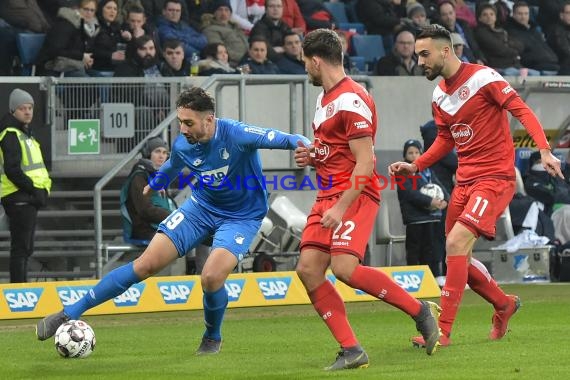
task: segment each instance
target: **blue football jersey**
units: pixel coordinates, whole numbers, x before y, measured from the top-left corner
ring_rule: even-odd
[[[172,180],[179,178],[183,184],[191,184],[192,194],[188,202],[192,201],[217,216],[232,218],[263,218],[268,211],[267,196],[258,149],[273,149],[294,150],[297,146],[297,141],[301,140],[306,146],[310,145],[310,141],[302,135],[292,135],[273,129],[260,128],[229,119],[216,119],[216,130],[211,140],[206,143],[190,144],[182,134],[175,140],[169,160],[160,168],[159,173],[150,183],[154,189],[161,187],[158,180],[162,176]],[[192,172],[188,175],[182,174],[183,167],[188,167]]]

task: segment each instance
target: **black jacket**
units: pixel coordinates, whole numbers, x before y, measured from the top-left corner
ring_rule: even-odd
[[[570,75],[570,25],[565,25],[559,22],[550,28],[550,32],[548,36],[548,43],[556,53],[559,59],[560,66],[560,70],[559,75]]]
[[[558,57],[548,45],[542,35],[537,29],[535,25],[531,24],[530,29],[511,18],[506,23],[505,28],[511,37],[519,41],[524,45],[524,49],[521,54],[521,64],[525,67],[541,71],[543,70],[554,71],[559,71]]]
[[[442,214],[441,210],[430,210],[432,199],[430,196],[422,194],[419,189],[430,182],[436,184],[441,187],[444,192],[446,201],[450,197],[441,183],[429,168],[422,172],[424,175],[416,174],[420,177],[414,181],[411,177],[407,177],[402,187],[398,186],[397,192],[404,225],[409,224],[427,222],[440,222]]]
[[[411,59],[413,59],[415,63],[410,71],[404,64],[401,58],[392,51],[388,55],[381,58],[377,63],[376,67],[375,74],[381,76],[423,76],[423,69],[418,66],[415,57]]]
[[[265,16],[263,16],[253,27],[250,33],[250,42],[253,37],[258,36],[264,37],[269,42],[268,53],[268,60],[276,61],[279,57],[278,53],[274,52],[273,46],[283,46],[285,34],[291,30],[287,24],[281,20],[275,25],[272,21]]]
[[[115,69],[115,65],[112,60],[112,55],[117,49],[117,43],[127,43],[127,41],[123,40],[121,36],[121,28],[119,23],[115,22],[109,23],[105,22],[101,22],[100,26],[100,30],[96,37],[95,37],[93,49],[93,69],[103,71],[112,71]]]
[[[396,26],[400,24],[400,19],[406,16],[406,0],[403,0],[399,6],[394,6],[390,0],[359,0],[356,4],[356,11],[358,18],[364,25],[368,34],[372,34],[389,35],[393,33]]]
[[[45,206],[47,199],[47,191],[44,189],[35,188],[31,179],[21,170],[22,152],[16,133],[8,131],[0,144],[4,160],[3,169],[8,178],[19,190],[6,196],[3,196],[1,200],[2,204],[23,202],[33,204],[38,208]],[[18,128],[28,136],[33,136],[28,126],[18,121],[12,114],[8,113],[0,121],[0,133],[8,127]]]
[[[521,68],[520,55],[524,49],[523,43],[511,38],[505,30],[501,28],[492,29],[487,25],[479,23],[475,30],[474,34],[480,47],[486,58],[486,62],[489,67],[501,69],[511,67]]]

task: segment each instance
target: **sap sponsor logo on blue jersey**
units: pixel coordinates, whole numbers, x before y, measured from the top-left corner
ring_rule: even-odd
[[[34,311],[35,308],[43,292],[43,288],[22,288],[18,289],[3,289],[4,296],[11,311],[14,312],[23,312]]]
[[[166,304],[182,304],[187,303],[188,299],[189,299],[195,282],[193,281],[171,281],[167,282],[158,282],[157,285],[160,293],[163,299]]]
[[[90,286],[67,286],[65,287],[56,287],[57,293],[61,301],[63,306],[68,306],[74,304],[85,295],[88,293],[91,288]]]
[[[244,288],[245,280],[246,279],[234,279],[232,280],[227,280],[225,283],[225,288],[228,294],[228,298],[229,302],[237,302],[239,299],[241,295]]]
[[[145,287],[145,283],[139,283],[133,285],[123,293],[113,299],[114,304],[118,307],[131,306],[136,306],[138,303],[143,292]]]
[[[416,292],[420,290],[421,284],[423,280],[424,271],[402,271],[400,272],[393,272],[392,277],[397,284],[403,288],[408,292]]]
[[[256,279],[258,284],[258,286],[266,300],[272,300],[283,299],[285,298],[291,282],[291,277],[280,277],[278,278],[260,278]]]

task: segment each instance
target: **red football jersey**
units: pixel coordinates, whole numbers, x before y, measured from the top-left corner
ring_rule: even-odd
[[[519,97],[517,93],[501,75],[491,68],[475,64],[463,63],[457,73],[451,78],[442,80],[433,92],[432,109],[435,122],[438,127],[438,138],[442,138],[450,150],[454,145],[457,151],[459,164],[456,174],[457,182],[461,184],[470,183],[481,177],[489,177],[514,179],[514,148],[507,115],[508,103]],[[424,169],[432,159],[431,155],[417,159],[416,164]]]
[[[356,160],[349,147],[349,140],[370,136],[374,142],[377,126],[377,116],[373,98],[364,88],[349,77],[346,77],[326,93],[322,92],[317,99],[316,110],[312,126],[315,138],[315,155],[314,159],[319,189],[317,199],[327,198],[341,193],[349,188],[355,188],[355,184],[350,183],[350,176],[355,166]],[[372,186],[371,180],[362,191],[378,201],[379,195],[378,185]],[[377,178],[376,169],[373,178]]]

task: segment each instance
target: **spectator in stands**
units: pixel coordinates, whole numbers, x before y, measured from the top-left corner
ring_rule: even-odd
[[[176,205],[166,192],[160,192],[151,190],[150,196],[143,195],[143,190],[149,181],[168,158],[168,144],[160,137],[153,137],[147,141],[141,152],[142,157],[133,167],[121,191],[121,205],[124,202],[130,221],[124,218],[123,226],[125,230],[125,235],[133,239],[150,241],[154,235],[159,223],[163,221],[170,213],[176,209]]]
[[[446,209],[449,195],[444,193],[444,198],[435,197],[425,194],[421,188],[436,185],[443,188],[433,172],[429,169],[416,173],[415,178],[407,177],[402,186],[398,186],[397,190],[403,222],[406,226],[406,265],[429,265],[433,275],[438,278],[441,274],[439,258],[434,251],[434,243],[436,239],[435,230],[436,226],[440,221],[443,209]],[[405,142],[403,150],[403,157],[406,162],[411,163],[422,154],[422,144],[417,140],[412,139]]]
[[[558,58],[552,49],[547,44],[542,34],[533,23],[530,22],[530,9],[528,4],[524,1],[517,1],[513,7],[513,15],[506,23],[505,28],[511,37],[519,41],[524,45],[524,49],[521,54],[521,64],[525,67],[539,71],[544,75],[556,75],[559,69]]]
[[[135,4],[136,5],[132,5],[126,9],[125,17],[125,21],[121,28],[124,31],[128,31],[131,35],[131,40],[139,37],[145,34],[151,35],[155,42],[155,46],[159,46],[159,41],[158,33],[155,27],[149,22],[147,22],[147,17],[143,8]]]
[[[276,63],[280,73],[283,74],[295,74],[302,75],[306,74],[304,61],[302,59],[302,50],[300,35],[292,31],[285,35],[284,40],[284,52],[280,58]]]
[[[260,36],[266,40],[269,46],[268,56],[270,60],[276,61],[279,57],[278,54],[284,53],[284,36],[292,29],[282,20],[283,10],[282,0],[266,0],[266,13],[254,26],[250,34],[250,47],[251,45],[251,39]]]
[[[550,29],[559,22],[561,10],[564,3],[568,0],[541,0],[537,17],[537,21],[542,30],[545,34],[548,40],[550,33]],[[537,4],[534,1],[533,4]]]
[[[563,172],[564,177],[567,184],[570,185],[570,151],[569,149],[566,158],[564,167]]]
[[[162,47],[162,54],[164,61],[160,63],[160,71],[163,77],[182,77],[190,75],[190,63],[186,60],[185,60],[183,47],[181,42],[177,40],[166,40]]]
[[[415,35],[408,29],[403,28],[396,33],[395,36],[394,47],[390,53],[380,59],[377,63],[375,73],[376,75],[385,76],[421,76],[424,74],[424,70],[418,66],[414,51]]]
[[[266,13],[266,0],[246,0],[247,11],[249,16],[250,21],[255,25]]]
[[[478,7],[477,12],[478,25],[474,32],[476,38],[479,45],[487,60],[487,65],[495,69],[501,74],[505,76],[519,76],[521,66],[520,59],[520,55],[524,49],[524,45],[520,42],[510,37],[506,30],[496,25],[497,12],[494,5],[487,3],[483,3]],[[529,75],[534,74],[541,74],[529,69]]]
[[[464,0],[450,0],[454,5],[457,19],[464,21],[468,27],[475,28],[477,25],[477,19],[474,12],[472,8],[467,5]],[[488,1],[492,3],[494,1]]]
[[[209,0],[186,0],[181,2],[181,20],[187,20],[193,28],[197,28],[200,24],[201,15],[205,12],[203,10],[209,2]],[[162,14],[165,3],[165,0],[140,0],[142,8],[143,8],[147,19],[151,24],[155,24],[158,19]]]
[[[209,76],[215,74],[237,74],[239,71],[230,66],[228,59],[228,53],[226,47],[221,43],[213,43],[207,45],[202,52],[203,58],[199,63],[199,74],[202,76]],[[240,68],[244,74],[249,73],[249,67],[246,65]]]
[[[181,19],[181,14],[182,6],[180,0],[166,0],[163,7],[162,16],[158,18],[157,25],[160,40],[164,41],[168,39],[177,39],[183,43],[185,55],[187,57],[192,57],[193,52],[199,54],[202,49],[207,45],[207,39],[203,34],[198,32]]]
[[[298,3],[297,5],[297,0],[282,0],[283,14],[281,18],[292,30],[298,34],[302,35],[307,32],[307,26],[300,9]]]
[[[46,205],[47,199],[51,186],[51,180],[46,169],[38,141],[32,135],[30,124],[33,118],[34,100],[29,93],[20,89],[14,89],[9,96],[9,113],[4,116],[0,122],[0,147],[2,155],[2,173],[0,177],[0,198],[9,221],[10,237],[10,282],[14,283],[27,282],[28,258],[33,254],[35,230],[38,210]]]
[[[159,59],[157,55],[157,49],[151,36],[147,35],[144,35],[133,40],[133,43],[128,45],[126,55],[126,60],[118,66],[114,73],[114,77],[160,77],[161,75],[158,65],[159,63]]]
[[[272,61],[268,59],[268,43],[262,36],[255,36],[250,39],[248,54],[241,62],[239,66],[247,65],[250,74],[279,74],[279,69]]]
[[[465,42],[461,35],[458,33],[454,33],[449,34],[451,35],[451,39],[455,54],[462,62],[469,62],[468,58],[464,55]]]
[[[97,5],[97,0],[81,0],[80,5],[79,11],[82,19],[83,19],[83,28],[85,36],[85,51],[92,54],[94,50],[95,39],[98,34],[100,30],[100,26],[98,18],[96,17]]]
[[[79,2],[75,2],[72,8],[68,7],[61,7],[54,24],[47,34],[44,44],[38,55],[37,61],[38,73],[41,75],[75,77],[87,77],[86,69],[90,69],[93,64],[93,59],[91,53],[86,52],[85,39],[85,34],[83,24],[83,20],[78,10]]]
[[[132,35],[127,31],[121,30],[121,24],[117,21],[118,7],[116,0],[104,0],[99,3],[97,14],[101,28],[94,41],[93,56],[94,61],[90,74],[93,76],[113,76],[113,73],[118,64],[122,63],[125,59],[126,44],[132,39]]]
[[[242,29],[235,23],[231,20],[232,10],[229,0],[214,0],[211,5],[211,11],[214,16],[206,15],[203,16],[203,28],[202,32],[206,36],[208,43],[222,43],[226,48],[229,55],[229,61],[232,66],[236,66],[248,51],[248,41]]]
[[[296,0],[307,27],[307,32],[317,29],[322,28],[330,29],[334,29],[335,25],[335,21],[333,15],[329,12],[327,8],[323,6],[322,2],[318,0]]]
[[[407,17],[402,19],[402,23],[405,27],[411,29],[416,36],[420,32],[422,27],[430,24],[430,20],[427,17],[426,11],[424,7],[421,3],[417,2],[407,4],[406,9]]]
[[[406,17],[406,10],[405,5],[402,5],[402,0],[359,0],[356,4],[356,12],[359,19],[365,26],[368,34],[382,35],[384,38],[384,45],[387,51],[393,47],[393,34],[396,30],[397,26],[401,23],[401,18]]]
[[[10,25],[16,28],[35,33],[45,33],[49,30],[50,26],[48,21],[39,6],[36,0],[3,0],[0,4],[0,17]]]
[[[560,66],[559,75],[570,75],[570,1],[566,0],[563,4],[560,9],[558,21],[552,26],[548,35],[548,43],[556,53],[558,55]]]
[[[340,39],[342,47],[343,55],[343,66],[347,74],[356,74],[358,70],[355,63],[351,60],[349,52],[349,48],[347,32],[340,30],[335,30]]]
[[[471,63],[485,64],[485,59],[484,55],[480,49],[471,29],[465,21],[457,19],[454,2],[453,4],[451,0],[444,0],[439,3],[439,21],[441,25],[445,27],[448,31],[457,33],[461,35],[465,43],[463,53]]]

